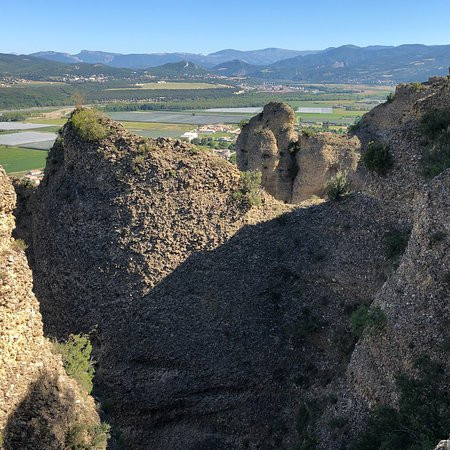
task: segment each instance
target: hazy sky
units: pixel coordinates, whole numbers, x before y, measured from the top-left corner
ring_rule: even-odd
[[[273,47],[303,50],[318,49],[346,44],[364,45],[398,45],[403,43],[450,44],[450,0],[332,0],[270,0],[181,1],[107,0],[0,0],[0,52],[29,53],[42,50],[51,50],[75,53],[82,49],[99,50],[126,53],[170,52],[177,51],[207,53],[226,48],[245,50]]]

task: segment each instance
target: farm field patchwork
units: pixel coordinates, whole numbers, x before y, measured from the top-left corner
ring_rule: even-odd
[[[43,125],[44,124],[47,126],[51,125],[54,126],[61,126],[65,124],[67,120],[66,118],[43,118],[39,117],[37,118],[33,118],[27,119],[27,123],[34,124],[38,123]]]
[[[236,107],[234,108],[212,108],[204,110],[205,112],[224,113],[240,113],[257,114],[263,110],[263,107]]]
[[[14,147],[8,147],[0,145],[0,165],[4,168],[7,173],[13,173],[22,172],[34,169],[44,168],[47,155],[47,151],[41,150],[34,150],[26,148]]]
[[[159,123],[149,122],[139,122],[121,121],[122,125],[127,129],[131,131],[138,130],[163,131],[174,132],[178,132],[181,134],[192,129],[192,126],[188,124]]]
[[[31,131],[22,132],[9,134],[0,135],[0,145],[4,145],[15,146],[31,143],[46,141],[55,140],[57,135],[54,133],[39,132]]]
[[[171,138],[178,138],[184,133],[181,133],[177,131],[164,130],[160,130],[154,129],[156,130],[132,130],[133,133],[140,136],[148,138],[156,138],[160,137]]]
[[[25,130],[30,129],[45,128],[49,126],[47,124],[37,123],[14,122],[0,122],[0,130]]]
[[[28,143],[22,145],[18,145],[18,147],[31,149],[42,150],[50,150],[53,145],[55,141],[56,140],[51,140],[47,141],[44,141]]]
[[[196,113],[185,111],[181,112],[151,111],[146,112],[112,112],[107,114],[116,121],[139,122],[168,123],[181,124],[204,125],[208,124],[229,123],[238,123],[242,120],[246,120],[252,116],[252,114],[230,114]]]
[[[110,91],[141,89],[158,90],[188,90],[195,89],[193,90],[204,89],[210,89],[229,88],[230,86],[225,85],[221,84],[217,84],[201,82],[166,82],[164,83],[151,82],[147,83],[142,83],[131,86],[126,87],[114,88],[106,89]]]

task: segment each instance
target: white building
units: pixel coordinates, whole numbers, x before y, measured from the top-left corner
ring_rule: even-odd
[[[198,133],[196,132],[186,132],[182,135],[181,136],[181,140],[187,141],[190,142],[194,139],[198,138]]]

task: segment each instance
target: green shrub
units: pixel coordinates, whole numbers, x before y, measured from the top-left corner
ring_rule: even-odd
[[[233,199],[238,200],[244,200],[251,206],[261,205],[261,196],[260,192],[261,186],[262,176],[261,172],[257,171],[246,171],[241,173],[241,175],[238,190],[233,193]]]
[[[317,132],[314,128],[309,127],[305,128],[302,128],[302,132],[301,130],[302,136],[307,137],[311,137],[318,133]]]
[[[362,161],[366,168],[371,171],[376,173],[379,175],[384,176],[392,166],[392,159],[388,147],[378,143],[371,141],[368,145],[366,150],[362,156]]]
[[[351,184],[347,177],[347,173],[340,171],[338,173],[327,181],[324,188],[325,192],[329,199],[334,200],[338,200],[344,196],[350,193],[350,188]]]
[[[149,140],[138,145],[137,149],[137,153],[143,154],[150,153],[153,149],[153,147]]]
[[[450,167],[450,110],[433,110],[428,112],[422,117],[420,125],[420,130],[423,136],[428,140],[428,144],[425,148],[421,162],[421,172],[424,177],[430,179],[442,172]]]
[[[361,118],[357,118],[353,124],[348,126],[348,132],[351,134],[355,134],[360,128],[360,124]]]
[[[28,246],[23,239],[15,239],[14,243],[14,247],[18,250],[25,251],[28,247]]]
[[[314,429],[326,406],[327,401],[322,399],[317,399],[315,400],[302,402],[299,408],[297,416],[297,423],[298,443],[295,447],[295,450],[316,450],[318,442],[318,440]]]
[[[419,82],[413,82],[408,85],[416,92],[419,92],[425,89],[425,86],[421,85],[423,84]]]
[[[449,137],[447,143],[442,145],[439,144],[431,145],[424,151],[423,157],[421,161],[421,173],[423,177],[427,179],[431,179],[438,175],[450,167],[450,132],[448,132]]]
[[[431,110],[424,114],[421,120],[420,125],[420,130],[423,136],[433,140],[439,137],[442,132],[446,131],[450,125],[450,110]]]
[[[135,174],[139,175],[144,169],[145,160],[145,156],[143,154],[139,154],[132,159],[131,164],[131,169]]]
[[[71,117],[70,122],[81,138],[87,141],[96,141],[105,138],[108,134],[108,130],[101,122],[102,117],[100,113],[92,109],[79,109],[74,112]]]
[[[77,423],[71,427],[66,434],[65,439],[65,448],[72,450],[95,450],[105,448],[110,435],[110,427],[107,423],[102,423],[99,425],[92,425],[84,423]]]
[[[386,100],[387,103],[392,103],[395,98],[395,93],[391,92],[387,95]]]
[[[297,141],[291,141],[288,146],[288,152],[295,155],[297,153],[300,151],[300,143]]]
[[[380,331],[386,322],[386,317],[383,311],[378,307],[373,307],[361,306],[351,314],[351,327],[352,333],[356,338],[360,338],[363,334],[365,330],[368,330],[369,334],[373,335]]]
[[[414,362],[414,373],[410,375],[401,374],[396,377],[396,385],[399,395],[398,410],[388,406],[380,406],[374,409],[369,417],[365,429],[350,448],[354,450],[372,450],[376,449],[391,450],[428,450],[433,448],[439,440],[448,435],[450,428],[450,392],[447,387],[450,381],[449,376],[442,365],[423,355]]]
[[[84,391],[89,394],[92,390],[93,384],[93,379],[95,371],[94,366],[94,362],[91,358],[92,346],[88,335],[79,334],[81,335],[70,335],[66,342],[54,342],[54,348],[62,357],[64,368],[68,376],[76,380],[77,382]]]
[[[408,244],[410,231],[392,230],[385,235],[385,250],[386,258],[392,262],[395,266],[399,264],[400,258],[403,254]]]
[[[240,121],[238,125],[241,130],[249,123],[249,121],[244,119]]]

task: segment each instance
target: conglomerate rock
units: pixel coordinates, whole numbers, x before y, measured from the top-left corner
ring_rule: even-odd
[[[346,355],[354,341],[345,327],[330,326],[356,301],[366,303],[383,283],[383,230],[393,225],[389,216],[380,215],[375,200],[357,194],[337,204],[328,203],[287,213],[270,221],[280,212],[291,210],[265,196],[264,205],[250,209],[232,195],[239,184],[239,172],[231,165],[185,144],[167,140],[145,141],[130,134],[117,124],[104,120],[111,136],[97,143],[82,141],[70,122],[64,128],[61,141],[52,149],[44,178],[33,201],[32,257],[36,291],[42,303],[47,331],[60,337],[94,328],[93,339],[98,364],[96,380],[98,394],[107,404],[111,420],[133,448],[269,448],[295,441],[295,419],[298,403],[346,369]],[[244,226],[264,212],[266,222]]]
[[[236,144],[237,164],[240,170],[247,171],[262,171],[262,184],[267,191],[276,198],[289,203],[292,196],[292,171],[295,167],[295,158],[292,154],[290,144],[297,142],[297,135],[294,130],[295,113],[287,104],[272,102],[264,107],[263,112],[251,119],[249,123],[244,126]]]
[[[237,151],[240,169],[262,171],[264,185],[280,200],[291,202],[295,185],[293,175],[304,177],[301,190],[339,171],[347,169],[357,191],[338,202],[286,207],[265,195],[263,206],[250,209],[233,194],[239,186],[239,173],[234,167],[188,145],[168,140],[144,141],[104,118],[110,136],[98,142],[83,141],[70,122],[64,127],[61,141],[51,150],[44,181],[32,201],[33,218],[30,256],[47,331],[63,338],[69,332],[91,330],[98,364],[96,390],[108,406],[110,418],[132,449],[263,449],[286,448],[302,442],[317,442],[317,449],[347,449],[373,407],[384,403],[395,408],[398,394],[392,381],[399,371],[408,371],[415,356],[423,351],[449,366],[441,347],[447,334],[448,312],[448,171],[428,183],[416,173],[423,149],[418,130],[421,115],[435,105],[446,105],[447,79],[433,80],[416,94],[416,88],[375,109],[373,124],[368,116],[363,118],[357,138],[321,136],[297,139],[292,127],[293,116],[287,108],[273,103],[243,129]],[[358,161],[360,141],[364,150],[371,139],[390,145],[394,165],[384,178],[368,172]],[[351,334],[350,317],[355,309],[373,304],[383,311],[387,321],[378,335],[364,335],[359,341]],[[407,229],[411,224],[413,230],[399,268],[393,267],[386,254],[386,236],[390,231]],[[392,113],[393,128],[381,118]],[[338,432],[331,424],[347,422]],[[245,154],[245,141],[255,151]],[[302,166],[316,175],[301,174]],[[400,113],[394,112],[397,100]]]
[[[323,195],[326,182],[340,170],[351,175],[356,169],[359,158],[360,143],[357,137],[340,136],[330,133],[322,133],[311,136],[298,136],[294,129],[295,115],[293,110],[287,104],[272,102],[265,106],[263,112],[253,118],[244,126],[236,144],[237,162],[239,169],[245,171],[260,171],[262,175],[262,184],[266,190],[276,198],[289,203],[298,204],[314,195],[319,196]]]
[[[324,196],[324,188],[327,181],[339,172],[345,172],[351,181],[357,167],[360,156],[360,143],[357,137],[350,138],[331,133],[320,133],[312,136],[301,136],[299,140],[299,150],[296,154],[296,160],[298,168],[298,172],[293,182],[292,198],[291,202],[297,204],[315,195],[320,196]]]
[[[96,426],[100,423],[93,398],[81,392],[76,382],[65,374],[60,357],[52,352],[52,345],[43,335],[41,316],[38,303],[32,292],[32,276],[23,251],[11,236],[15,223],[13,214],[16,198],[12,184],[0,166],[0,436],[5,449],[53,449],[58,450],[66,447],[66,434],[76,425]]]
[[[420,122],[424,114],[428,111],[450,109],[450,78],[446,77],[432,78],[427,82],[398,85],[393,100],[379,105],[363,116],[359,124],[356,133],[362,143],[362,155],[366,150],[369,142],[381,144],[387,147],[392,160],[392,166],[385,176],[381,177],[367,170],[363,164],[358,165],[357,176],[361,183],[357,185],[366,192],[392,204],[404,217],[412,218],[414,213],[416,193],[424,182],[421,172],[421,167],[424,150],[424,139],[420,131]]]

